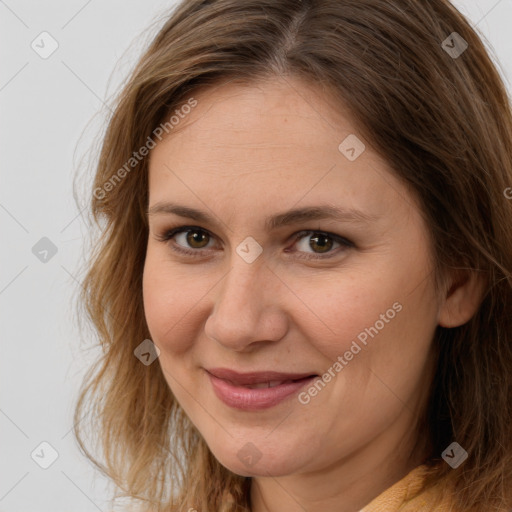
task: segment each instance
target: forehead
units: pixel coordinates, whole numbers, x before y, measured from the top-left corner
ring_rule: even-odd
[[[321,89],[302,82],[287,78],[258,83],[251,86],[230,83],[193,94],[197,104],[180,122],[179,130],[166,136],[152,151],[150,161],[150,204],[177,198],[186,199],[193,207],[235,211],[240,215],[280,211],[295,205],[312,206],[320,201],[345,208],[359,209],[366,208],[369,215],[380,215],[396,198],[396,192],[402,185],[391,175],[385,162],[367,146],[357,159],[350,161],[340,150],[341,143],[359,132],[342,104],[336,102]]]
[[[168,139],[173,138],[175,147],[190,146],[195,143],[209,146],[210,150],[219,149],[225,155],[227,150],[256,151],[292,157],[299,148],[326,147],[331,146],[337,153],[340,138],[356,131],[355,127],[346,108],[325,90],[305,82],[289,78],[276,78],[250,84],[231,82],[210,88],[204,88],[193,94],[197,104],[192,111],[181,119],[176,133],[170,133]]]

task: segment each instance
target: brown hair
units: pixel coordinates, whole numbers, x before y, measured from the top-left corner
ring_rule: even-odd
[[[362,136],[418,197],[431,231],[437,270],[457,269],[482,273],[487,282],[484,298],[476,315],[462,327],[446,329],[439,326],[433,341],[437,352],[437,366],[427,413],[432,451],[427,462],[431,470],[427,484],[455,485],[456,506],[464,511],[512,509],[512,235],[512,203],[503,192],[512,185],[512,117],[510,100],[499,74],[474,27],[446,0],[189,0],[178,5],[147,49],[118,97],[103,142],[94,181],[91,207],[95,222],[104,221],[88,265],[81,299],[98,335],[104,352],[84,381],[75,412],[75,434],[84,453],[129,496],[145,500],[155,510],[249,510],[250,478],[235,475],[222,466],[214,457],[169,390],[158,364],[144,365],[134,356],[134,349],[150,335],[143,314],[142,277],[147,240],[148,164],[145,158],[107,190],[106,184],[146,142],[157,126],[197,90],[232,80],[247,84],[275,76],[294,76],[330,91],[349,108]],[[85,446],[83,418],[88,411],[106,462],[97,461]],[[441,452],[455,440],[469,453],[469,458],[455,471],[440,459]],[[449,53],[449,47],[461,48],[462,38],[469,46],[460,56]]]

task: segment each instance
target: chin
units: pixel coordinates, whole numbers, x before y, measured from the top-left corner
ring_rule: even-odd
[[[222,465],[230,471],[240,476],[249,477],[276,477],[288,475],[294,473],[302,466],[291,454],[281,453],[277,453],[275,450],[271,451],[272,455],[269,459],[250,442],[246,442],[242,448],[236,451],[228,453],[211,450],[217,460]]]

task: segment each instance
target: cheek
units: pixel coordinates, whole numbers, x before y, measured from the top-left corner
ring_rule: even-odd
[[[316,351],[322,354],[324,362],[322,378],[323,383],[305,389],[298,399],[308,413],[303,423],[312,431],[318,427],[318,418],[322,418],[325,427],[343,446],[343,440],[349,438],[362,443],[375,432],[383,429],[398,417],[406,403],[412,406],[421,401],[421,391],[425,386],[431,342],[435,327],[435,305],[429,298],[432,293],[430,281],[414,290],[410,279],[406,279],[407,269],[403,268],[400,272],[389,271],[385,280],[375,275],[359,275],[354,281],[339,279],[340,285],[322,283],[318,289],[322,288],[324,293],[309,291],[307,304],[311,304],[322,323],[311,314],[297,317],[310,342],[315,344]]]
[[[211,286],[206,282],[188,273],[180,272],[179,268],[171,264],[156,252],[148,248],[143,276],[143,299],[145,316],[152,339],[161,349],[175,353],[180,353],[186,350],[193,339],[192,329],[199,325],[190,321],[194,315],[194,309]]]
[[[209,287],[199,285],[201,281],[184,275],[163,256],[148,248],[142,281],[144,312],[151,339],[160,349],[159,362],[163,375],[170,389],[178,401],[189,414],[193,407],[193,402],[189,403],[191,394],[198,396],[194,381],[190,379],[193,374],[189,354],[197,337],[200,325],[194,315],[195,308]]]
[[[300,302],[294,301],[303,312],[294,316],[310,340],[318,343],[318,348],[332,359],[350,349],[351,342],[359,337],[362,342],[367,335],[366,330],[378,322],[379,331],[384,330],[388,324],[381,320],[381,314],[390,323],[396,318],[398,306],[392,307],[400,298],[399,287],[393,278],[385,280],[379,275],[372,276],[370,272],[352,272],[342,275],[331,275],[318,276],[313,287],[310,280],[302,286],[295,286],[294,290]]]
[[[401,371],[405,361],[414,359],[420,365],[424,363],[436,325],[436,304],[431,281],[427,279],[422,282],[423,274],[417,267],[403,266],[399,268],[391,266],[383,270],[375,267],[365,272],[350,272],[350,275],[324,276],[319,275],[313,287],[310,280],[301,286],[296,285],[293,289],[298,299],[294,303],[297,309],[293,315],[294,320],[310,342],[315,344],[315,349],[323,355],[327,365],[326,369],[342,356],[354,372],[371,367],[386,374],[391,371]]]

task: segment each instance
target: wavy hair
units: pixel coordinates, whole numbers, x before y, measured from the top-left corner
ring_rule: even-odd
[[[102,142],[89,201],[93,220],[100,229],[86,266],[80,302],[99,339],[102,352],[85,377],[76,403],[74,434],[83,453],[129,498],[141,501],[146,510],[181,512],[191,509],[213,512],[250,510],[250,478],[233,474],[217,461],[170,391],[159,364],[143,365],[134,355],[134,348],[150,336],[143,311],[142,278],[148,234],[148,158],[132,163],[133,153],[148,143],[148,137],[197,91],[231,81],[249,85],[276,76],[297,77],[330,92],[349,108],[360,132],[418,198],[431,232],[436,269],[478,272],[485,276],[486,288],[479,310],[468,323],[453,329],[438,327],[433,342],[437,361],[426,417],[432,450],[426,463],[429,469],[425,489],[434,485],[453,485],[455,505],[464,512],[512,509],[512,117],[510,97],[482,36],[448,0],[186,0],[175,7],[138,61],[117,97]],[[455,439],[470,455],[456,471],[441,460],[441,453]],[[96,445],[91,451],[85,425],[92,426]]]

